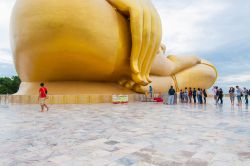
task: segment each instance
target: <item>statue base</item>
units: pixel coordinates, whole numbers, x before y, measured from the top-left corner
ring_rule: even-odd
[[[98,82],[44,82],[45,86],[48,90],[48,94],[49,98],[47,99],[48,104],[85,104],[108,103],[112,103],[112,95],[129,95],[129,102],[139,101],[143,94],[138,94],[133,91],[114,83],[106,82],[108,83]],[[22,82],[19,91],[14,95],[10,96],[10,102],[18,104],[38,104],[38,99],[40,84],[40,82]]]

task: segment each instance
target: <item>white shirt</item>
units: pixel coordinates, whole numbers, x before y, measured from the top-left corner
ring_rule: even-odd
[[[241,96],[242,91],[239,87],[239,89],[236,89],[236,92],[237,96]]]
[[[213,95],[216,96],[217,92],[217,90],[218,89],[214,88],[211,90],[213,91]]]

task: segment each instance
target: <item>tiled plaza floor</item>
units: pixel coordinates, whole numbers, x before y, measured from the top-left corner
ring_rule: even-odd
[[[244,107],[240,108],[236,107],[232,108],[227,104],[222,107],[211,104],[207,104],[207,106],[181,105],[171,106],[149,103],[134,103],[126,105],[114,105],[110,104],[88,105],[53,105],[48,113],[38,113],[39,106],[35,105],[10,106],[9,108],[0,108],[0,166],[52,166],[56,165],[75,166],[167,166],[250,166],[250,110]]]

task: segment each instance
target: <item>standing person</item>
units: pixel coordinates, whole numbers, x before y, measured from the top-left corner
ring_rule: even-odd
[[[217,104],[220,100],[220,104],[223,104],[223,90],[220,88],[217,93],[218,93],[218,101]]]
[[[231,105],[234,105],[235,97],[235,89],[232,87],[230,87],[229,91],[229,95],[231,103]]]
[[[188,90],[186,86],[184,93],[184,97],[185,103],[188,103]]]
[[[42,83],[41,82],[39,91],[39,95],[38,99],[41,106],[41,112],[44,112],[44,108],[48,109],[47,110],[48,112],[49,108],[46,104],[47,94],[48,92],[46,87],[44,87],[44,83]]]
[[[217,88],[216,95],[217,101],[216,106],[218,104],[219,100],[220,91],[218,90],[220,90],[218,86]]]
[[[153,89],[151,85],[149,87],[149,92],[150,98],[153,98]]]
[[[168,103],[169,105],[173,105],[174,103],[175,93],[176,93],[173,87],[174,86],[171,86],[168,92],[169,98],[168,99]]]
[[[180,90],[180,94],[179,98],[181,103],[185,102],[184,101],[184,94],[182,90]]]
[[[217,90],[218,92],[218,87],[216,86],[214,86],[212,90],[214,98],[215,103],[217,106],[218,100],[218,95]]]
[[[202,92],[200,88],[198,88],[197,95],[199,105],[200,104],[202,104]]]
[[[244,87],[243,90],[243,94],[245,98],[245,104],[248,105],[248,93],[249,93],[247,89]]]
[[[206,104],[207,93],[205,88],[203,91],[204,104]]]
[[[203,104],[203,89],[200,88],[200,103]]]
[[[174,104],[177,104],[178,100],[177,102],[177,93],[175,93],[174,98]]]
[[[239,86],[236,86],[236,93],[238,104],[236,105],[241,106],[242,104],[242,98],[241,97],[243,96],[242,91]]]
[[[193,98],[195,105],[196,103],[196,99],[197,93],[196,88],[194,88],[193,93]]]
[[[192,88],[190,87],[188,92],[189,102],[190,103],[192,103],[192,99],[193,93]]]
[[[200,96],[201,104],[203,104],[203,91],[204,90],[200,89],[201,95]]]

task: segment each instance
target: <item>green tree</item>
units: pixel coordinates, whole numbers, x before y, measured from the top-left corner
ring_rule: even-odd
[[[21,81],[19,77],[18,76],[14,76],[10,78],[8,77],[0,77],[0,94],[13,94],[17,92],[19,88]]]

